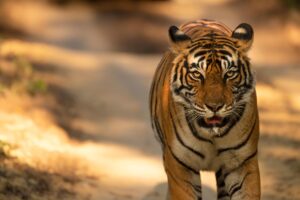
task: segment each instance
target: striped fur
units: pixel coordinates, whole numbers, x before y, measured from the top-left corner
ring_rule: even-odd
[[[157,68],[153,81],[150,96],[150,105],[152,125],[162,146],[164,165],[167,174],[169,187],[168,200],[188,200],[201,199],[201,183],[199,171],[204,170],[215,171],[218,185],[218,199],[226,200],[230,199],[237,200],[260,200],[260,182],[257,158],[257,147],[259,132],[259,124],[255,88],[255,83],[249,60],[246,54],[251,45],[253,37],[252,28],[246,24],[242,24],[233,31],[219,22],[207,20],[200,20],[182,25],[179,29],[175,27],[170,27],[171,49],[165,53]]]

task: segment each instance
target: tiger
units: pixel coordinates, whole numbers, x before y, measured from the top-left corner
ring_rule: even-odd
[[[255,83],[254,71],[250,65],[250,60],[247,54],[253,43],[254,32],[252,26],[246,23],[239,24],[233,31],[221,22],[204,19],[185,23],[179,27],[171,26],[168,31],[170,47],[164,54],[155,72],[150,91],[150,107],[151,121],[155,134],[161,145],[164,168],[167,176],[168,183],[167,200],[202,200],[202,193],[200,171],[211,171],[215,173],[217,188],[217,200],[259,200],[261,195],[260,188],[260,176],[258,162],[259,121]]]

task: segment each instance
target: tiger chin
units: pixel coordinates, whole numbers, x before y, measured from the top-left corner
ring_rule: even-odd
[[[255,88],[255,80],[247,53],[252,45],[254,34],[252,27],[246,23],[242,23],[232,30],[222,23],[211,20],[199,20],[183,24],[179,27],[173,26],[169,27],[170,48],[164,55],[157,68],[154,76],[150,93],[150,108],[152,125],[162,146],[164,166],[168,180],[168,200],[197,200],[202,199],[201,179],[199,170],[215,171],[217,183],[218,200],[260,200],[260,179],[257,155],[259,132],[259,122]]]

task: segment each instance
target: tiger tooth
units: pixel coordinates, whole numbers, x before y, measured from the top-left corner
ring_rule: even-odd
[[[213,127],[213,129],[214,133],[220,135],[219,128],[217,127]]]

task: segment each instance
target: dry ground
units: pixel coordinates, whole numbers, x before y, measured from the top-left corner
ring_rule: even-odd
[[[102,4],[91,7],[84,5],[69,5],[62,7],[35,2],[19,1],[5,1],[1,3],[0,13],[2,31],[7,36],[1,41],[0,52],[2,65],[9,64],[14,57],[23,56],[33,65],[37,75],[48,83],[48,94],[32,96],[7,91],[2,94],[0,105],[0,138],[6,150],[1,154],[0,179],[0,199],[88,199],[92,200],[163,199],[166,187],[159,146],[155,140],[149,123],[148,102],[148,93],[152,76],[162,53],[167,46],[166,30],[170,24],[178,24],[189,19],[208,18],[220,20],[233,28],[241,22],[246,21],[252,24],[255,30],[255,42],[250,54],[257,77],[257,89],[261,123],[260,160],[263,200],[300,199],[300,152],[300,61],[299,57],[300,41],[299,13],[286,11],[271,1],[263,7],[252,2],[244,3],[240,1],[219,0],[187,3],[178,1],[152,4],[117,4],[113,8],[108,4]]]

